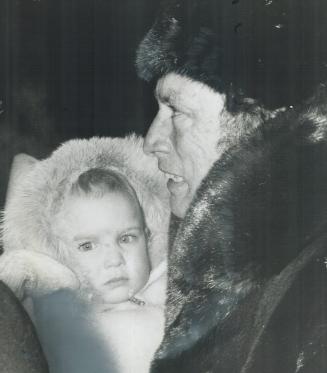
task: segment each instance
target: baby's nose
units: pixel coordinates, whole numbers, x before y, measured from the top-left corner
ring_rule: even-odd
[[[112,248],[107,248],[107,252],[104,259],[104,265],[106,268],[115,267],[122,265],[124,262],[124,260],[120,250],[116,249],[111,247]]]

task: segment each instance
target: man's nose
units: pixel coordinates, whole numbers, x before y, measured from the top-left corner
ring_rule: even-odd
[[[151,125],[146,135],[143,147],[145,153],[148,154],[160,155],[160,153],[169,153],[171,145],[170,144],[170,138],[172,130],[171,124],[168,118],[164,118],[158,113]]]
[[[115,247],[112,245],[109,246],[111,247],[106,246],[105,248],[106,250],[104,258],[104,264],[105,268],[116,267],[117,267],[123,264],[124,263],[124,259],[122,254],[119,248]]]

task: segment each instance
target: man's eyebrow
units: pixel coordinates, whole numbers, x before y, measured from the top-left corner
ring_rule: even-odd
[[[174,96],[173,92],[175,91],[171,90],[166,91],[168,92],[163,93],[161,92],[156,88],[154,92],[154,95],[157,101],[159,101],[165,104],[173,104],[174,100]]]

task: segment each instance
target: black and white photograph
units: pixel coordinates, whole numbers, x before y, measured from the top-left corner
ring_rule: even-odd
[[[0,259],[0,373],[327,373],[327,0],[0,0]]]

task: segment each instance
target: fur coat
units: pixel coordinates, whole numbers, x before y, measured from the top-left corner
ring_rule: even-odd
[[[163,342],[152,365],[152,373],[321,373],[327,371],[327,272],[326,268],[327,242],[327,115],[326,92],[324,89],[300,111],[290,108],[264,124],[225,153],[213,166],[200,186],[183,221],[172,220],[170,249],[166,331]]]

